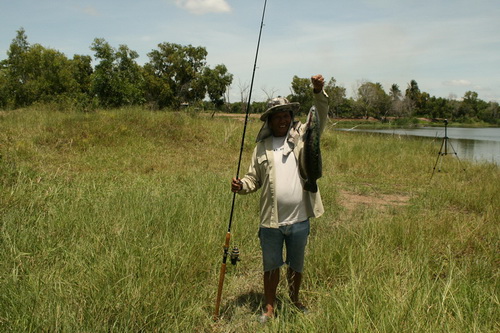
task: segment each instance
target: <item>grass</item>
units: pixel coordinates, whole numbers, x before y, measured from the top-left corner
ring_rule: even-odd
[[[168,332],[499,332],[500,173],[497,165],[464,163],[465,173],[451,156],[443,162],[443,171],[430,177],[440,143],[429,139],[406,138],[327,130],[323,138],[324,176],[319,182],[326,210],[324,216],[313,221],[307,255],[302,299],[311,307],[308,316],[296,313],[288,300],[284,280],[279,288],[278,317],[263,328],[256,321],[262,301],[260,248],[257,240],[259,194],[237,198],[230,245],[239,245],[242,261],[235,267],[229,265],[223,292],[220,321],[212,320],[224,239],[226,233],[232,196],[228,184],[236,169],[243,124],[241,120],[205,117],[173,112],[151,112],[133,108],[92,113],[67,113],[33,108],[0,113],[0,331],[5,332]],[[260,123],[251,118],[243,151],[242,173],[246,170]],[[398,204],[390,200],[381,204],[386,197],[402,197]],[[355,197],[364,198],[359,203],[345,201]]]

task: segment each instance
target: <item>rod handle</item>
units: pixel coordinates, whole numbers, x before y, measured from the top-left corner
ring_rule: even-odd
[[[218,289],[217,295],[215,308],[213,317],[214,321],[218,320],[219,318],[219,312],[221,300],[223,286],[226,270],[226,265],[224,262],[221,266]]]
[[[225,277],[226,269],[226,264],[227,260],[230,241],[231,235],[232,234],[228,231],[225,238],[225,243],[223,247],[224,251],[223,258],[220,271],[218,287],[217,295],[214,313],[213,319],[218,321],[219,316],[219,312],[221,300],[223,286]]]

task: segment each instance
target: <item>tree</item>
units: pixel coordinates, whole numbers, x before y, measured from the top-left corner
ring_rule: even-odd
[[[264,86],[264,87],[261,88],[261,90],[266,96],[266,102],[274,98],[274,96],[278,90],[278,89],[275,88],[269,89]]]
[[[478,95],[476,92],[468,91],[463,95],[463,101],[461,102],[454,115],[454,118],[462,122],[467,122],[472,120],[476,117],[478,109]]]
[[[392,84],[389,94],[389,97],[390,95],[392,101],[400,101],[402,98],[402,93],[398,85],[396,84]]]
[[[78,84],[79,88],[79,93],[89,96],[91,91],[91,76],[93,72],[92,61],[92,57],[85,55],[74,55],[72,61],[71,61],[73,77]]]
[[[313,103],[313,92],[311,86],[311,82],[309,78],[300,78],[295,75],[292,80],[291,86],[292,92],[291,96],[289,98],[290,102],[296,102],[300,103],[300,110],[308,110],[312,107]]]
[[[418,113],[418,111],[420,107],[420,103],[421,93],[417,83],[415,80],[411,80],[405,92],[406,108],[408,114],[406,115],[410,116],[414,113]]]
[[[11,44],[8,53],[8,59],[2,61],[1,70],[1,79],[4,83],[2,85],[0,103],[3,107],[11,107],[15,108],[19,107],[28,106],[36,102],[52,102],[71,101],[79,89],[79,83],[76,79],[72,62],[62,53],[53,49],[46,48],[39,44],[29,45],[25,31],[21,28],[17,33],[16,37]]]
[[[101,105],[108,106],[115,106],[120,105],[121,101],[119,90],[118,88],[119,80],[116,74],[114,63],[116,57],[113,48],[103,39],[96,38],[90,48],[95,52],[95,58],[101,61],[95,66],[95,70],[92,76],[92,93],[97,96]]]
[[[301,106],[301,110],[305,110],[307,111],[312,107],[314,100],[313,92],[310,78],[300,78],[295,75],[292,79],[291,87],[292,93],[289,97],[290,102],[299,102]],[[329,115],[332,116],[345,114],[346,108],[342,107],[345,103],[345,88],[336,85],[336,80],[332,77],[324,86],[325,91],[329,97]]]
[[[336,85],[336,79],[332,77],[325,85],[324,89],[328,96],[329,102],[329,116],[338,116],[342,114],[342,110],[341,106],[345,103],[346,90],[344,87],[340,87]]]
[[[249,96],[250,86],[248,82],[243,82],[240,80],[238,80],[238,88],[240,95],[239,101],[231,104],[230,108],[230,112],[233,113],[246,113],[247,109]],[[252,105],[250,105],[250,109],[252,109]]]
[[[62,53],[54,49],[46,48],[39,44],[29,45],[25,31],[21,28],[17,33],[10,46],[7,59],[2,61],[0,65],[0,80],[1,84],[0,93],[0,106],[14,108],[28,106],[36,102],[61,102],[65,105],[88,98],[90,77],[92,71],[91,60],[90,56],[75,56],[71,61]]]
[[[25,85],[30,95],[28,101],[29,103],[37,101],[47,102],[54,101],[56,96],[70,95],[77,90],[78,84],[74,78],[72,71],[71,61],[61,52],[51,49],[47,49],[39,44],[34,44],[26,54],[26,65],[29,70],[28,78]]]
[[[20,28],[17,32],[16,37],[13,39],[7,52],[8,57],[7,61],[7,65],[11,70],[12,74],[17,75],[22,82],[26,81],[25,77],[26,73],[25,59],[25,54],[29,51],[30,47],[26,33],[24,28]]]
[[[225,65],[218,65],[213,69],[208,68],[210,67],[205,67],[203,75],[204,79],[208,96],[217,109],[224,105],[224,98],[226,89],[231,85],[233,79],[233,75],[229,73]]]
[[[427,103],[427,111],[429,115],[432,119],[451,119],[453,115],[453,108],[452,101],[441,97],[437,98],[433,96],[434,97],[430,97]]]
[[[135,61],[138,57],[137,52],[131,50],[125,45],[120,45],[118,50],[113,49],[104,39],[95,38],[91,48],[95,53],[96,59],[100,59],[100,63],[95,66],[95,70],[92,76],[92,92],[98,97],[100,104],[106,107],[116,107],[124,105],[141,104],[143,101],[143,90],[142,92],[144,78],[140,67]]]
[[[480,115],[480,119],[486,122],[492,123],[495,124],[500,125],[500,110],[499,103],[495,102],[490,102],[488,103],[487,103],[485,108],[481,111]]]
[[[8,84],[7,72],[4,67],[4,62],[0,60],[0,108],[6,108],[9,100],[8,95],[7,83]]]
[[[358,89],[358,98],[357,103],[360,110],[365,118],[373,117],[378,119],[382,119],[387,113],[390,109],[391,101],[389,96],[385,92],[381,84],[380,83],[364,82]]]
[[[143,88],[144,78],[142,73],[142,69],[135,61],[139,56],[137,52],[129,49],[126,45],[120,45],[116,53],[117,69],[118,76],[121,83],[121,90],[123,97],[123,102],[125,105],[142,104],[144,100]]]
[[[155,103],[161,108],[168,106],[176,108],[180,107],[181,103],[190,103],[202,100],[206,94],[206,86],[203,80],[203,72],[206,67],[206,63],[205,59],[208,53],[204,47],[183,46],[178,44],[170,43],[162,43],[158,45],[159,50],[154,50],[148,54],[150,60],[145,66],[147,82],[150,89],[148,93],[148,98],[151,103]]]
[[[430,94],[426,92],[421,92],[418,110],[419,112],[418,114],[422,116],[428,117],[429,116],[428,111],[428,105],[427,105],[430,98]]]
[[[27,77],[29,72],[25,63],[26,61],[26,55],[30,48],[24,28],[20,28],[17,32],[16,37],[13,39],[7,52],[8,57],[2,64],[2,69],[6,85],[4,89],[5,99],[12,107],[24,106],[29,105],[29,94],[26,88]]]
[[[403,116],[404,114],[404,104],[402,96],[402,92],[397,84],[393,84],[390,89],[389,94],[391,100],[391,104],[390,111],[392,115],[398,117],[398,118]]]

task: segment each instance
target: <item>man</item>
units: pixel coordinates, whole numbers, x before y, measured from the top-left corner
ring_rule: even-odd
[[[298,157],[303,147],[302,137],[306,130],[306,126],[298,121],[293,120],[300,103],[290,103],[284,98],[279,97],[269,101],[267,110],[259,117],[264,123],[257,137],[257,142],[248,172],[242,179],[232,178],[231,190],[239,194],[248,194],[262,188],[260,204],[260,224],[259,235],[263,255],[265,310],[260,319],[262,323],[274,316],[276,292],[280,277],[280,268],[284,263],[288,264],[287,275],[290,297],[294,305],[303,312],[307,310],[299,300],[299,291],[302,279],[304,256],[309,230],[309,217],[320,217],[324,211],[319,191],[315,193],[303,191],[304,180],[300,177]],[[314,93],[314,103],[320,119],[320,132],[325,128],[328,109],[327,94],[323,91],[324,81],[322,74],[311,77]],[[286,261],[284,262],[282,256],[283,243],[286,247]]]

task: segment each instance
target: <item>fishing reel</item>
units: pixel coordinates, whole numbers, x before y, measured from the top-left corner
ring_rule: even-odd
[[[239,257],[240,253],[238,247],[236,246],[234,246],[231,252],[230,256],[230,260],[232,265],[236,265],[238,261],[242,261],[241,260]]]

